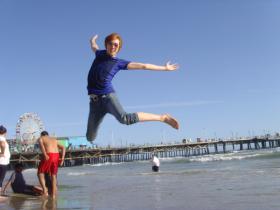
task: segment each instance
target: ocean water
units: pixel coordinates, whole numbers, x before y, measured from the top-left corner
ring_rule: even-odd
[[[0,210],[25,209],[78,209],[109,210],[185,210],[219,210],[230,209],[239,210],[280,209],[280,150],[276,148],[272,150],[264,150],[246,151],[186,158],[174,158],[160,159],[161,163],[160,172],[156,173],[151,171],[151,162],[134,162],[117,164],[89,165],[67,168],[60,168],[58,176],[58,180],[59,194],[57,200],[47,199],[32,197],[17,197],[11,196],[5,201],[0,203]],[[24,171],[24,175],[27,183],[34,184],[38,184],[36,173],[36,169],[29,169]],[[7,172],[6,179],[8,178],[11,172]]]

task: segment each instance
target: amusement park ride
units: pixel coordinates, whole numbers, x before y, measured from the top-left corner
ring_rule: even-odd
[[[23,113],[25,114],[21,115],[17,123],[16,128],[16,141],[18,146],[23,147],[23,146],[27,148],[34,148],[34,144],[35,146],[36,144],[41,132],[44,130],[44,126],[39,116],[35,113]]]

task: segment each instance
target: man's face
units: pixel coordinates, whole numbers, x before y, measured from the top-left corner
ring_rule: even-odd
[[[118,39],[114,39],[107,43],[106,47],[107,53],[108,54],[113,57],[115,57],[119,50],[120,44],[119,40]]]

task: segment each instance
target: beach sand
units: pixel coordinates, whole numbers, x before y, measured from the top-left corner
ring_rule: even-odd
[[[8,200],[0,203],[0,209],[74,209],[117,210],[141,210],[145,209],[176,210],[199,210],[203,209],[212,210],[235,209],[233,210],[264,209],[280,209],[279,196],[280,191],[279,166],[280,152],[273,150],[265,150],[263,151],[250,151],[234,153],[187,158],[179,158],[161,159],[161,163],[160,172],[156,173],[151,171],[151,162],[134,162],[118,164],[108,164],[96,166],[89,165],[67,168],[60,168],[58,178],[59,193],[57,200],[32,197],[19,197],[13,196],[8,198]],[[38,184],[36,174],[36,169],[27,169],[24,173],[27,183]],[[8,172],[6,179],[10,176]]]

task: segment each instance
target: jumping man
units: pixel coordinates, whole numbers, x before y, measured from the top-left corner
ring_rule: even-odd
[[[162,115],[141,112],[131,113],[126,113],[122,107],[116,95],[111,82],[114,76],[121,70],[128,70],[139,69],[161,71],[173,71],[178,69],[178,65],[167,62],[165,66],[160,66],[152,64],[148,64],[132,62],[126,60],[120,59],[116,57],[122,46],[122,40],[119,34],[113,33],[106,37],[105,42],[105,50],[100,50],[96,42],[98,36],[96,35],[90,39],[91,47],[95,54],[95,58],[88,74],[88,94],[90,98],[90,108],[86,135],[88,141],[92,142],[96,137],[98,128],[104,117],[108,113],[113,114],[120,123],[130,125],[138,122],[153,121],[158,121],[166,123],[176,129],[180,128],[177,120],[168,114],[160,114]]]

